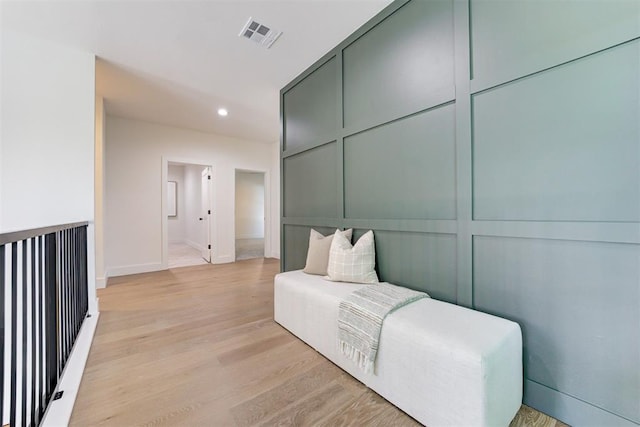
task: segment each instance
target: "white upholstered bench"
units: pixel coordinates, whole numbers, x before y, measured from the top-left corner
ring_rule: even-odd
[[[365,374],[350,360],[341,354],[337,345],[338,317],[338,303],[353,291],[365,285],[329,281],[300,271],[277,274],[274,285],[275,313],[276,321],[357,379],[414,418],[429,427],[444,426],[508,426],[520,407],[522,396],[522,345],[521,332],[518,324],[504,319],[455,305],[427,298],[415,302],[388,315],[384,322],[381,334],[375,374]]]

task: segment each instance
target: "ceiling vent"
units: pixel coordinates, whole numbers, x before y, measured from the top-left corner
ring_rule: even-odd
[[[240,33],[239,36],[246,38],[266,47],[267,49],[271,47],[275,41],[279,38],[282,33],[256,21],[250,17]]]

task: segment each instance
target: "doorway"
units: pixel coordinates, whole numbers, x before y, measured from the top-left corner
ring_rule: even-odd
[[[264,258],[265,254],[265,172],[236,170],[235,179],[235,261],[256,258]]]
[[[165,199],[167,203],[167,267],[172,268],[206,264],[211,262],[212,250],[211,239],[212,219],[211,196],[211,166],[169,161],[167,165],[167,194]]]

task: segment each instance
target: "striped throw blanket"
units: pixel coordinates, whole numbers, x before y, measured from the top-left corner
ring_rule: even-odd
[[[338,316],[338,344],[342,353],[355,362],[366,373],[373,372],[383,321],[388,314],[410,303],[430,296],[425,293],[386,283],[380,283],[362,287],[352,293],[344,300],[340,302]]]

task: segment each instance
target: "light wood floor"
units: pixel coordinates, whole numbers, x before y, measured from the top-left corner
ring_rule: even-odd
[[[99,291],[101,317],[71,420],[72,426],[144,426],[167,425],[207,426],[297,425],[344,426],[413,426],[419,424],[355,380],[273,321],[273,277],[279,269],[278,260],[255,259],[224,265],[205,265],[111,279],[107,288]],[[554,427],[564,425],[523,405],[512,426]]]

